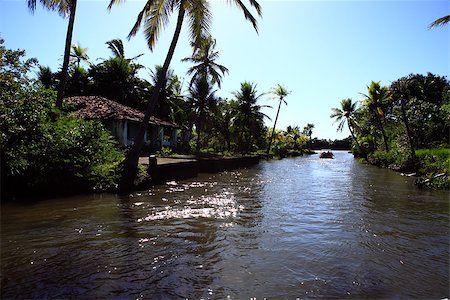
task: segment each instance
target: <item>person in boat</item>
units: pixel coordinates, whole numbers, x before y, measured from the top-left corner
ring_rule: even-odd
[[[321,158],[332,158],[332,159],[334,158],[334,154],[330,151],[323,151],[325,152],[321,152],[320,157]]]

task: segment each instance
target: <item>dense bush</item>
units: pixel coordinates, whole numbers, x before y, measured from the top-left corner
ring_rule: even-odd
[[[73,117],[68,113],[60,111],[55,108],[55,92],[47,89],[27,77],[27,73],[36,63],[35,59],[23,61],[24,51],[18,51],[6,50],[0,40],[0,124],[2,194],[7,196],[22,195],[38,192],[50,193],[55,192],[88,191],[94,189],[105,189],[114,185],[117,180],[117,169],[123,155],[115,146],[114,140],[99,122],[82,120]]]
[[[420,163],[418,170],[420,175],[423,175],[418,181],[419,184],[433,187],[437,188],[450,189],[450,180],[449,176],[450,170],[450,148],[443,148],[423,149],[416,150],[416,154],[419,159]]]

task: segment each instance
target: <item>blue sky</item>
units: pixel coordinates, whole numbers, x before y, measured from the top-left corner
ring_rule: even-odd
[[[338,107],[341,99],[348,98],[359,100],[372,80],[387,84],[407,74],[431,72],[445,77],[450,74],[450,25],[429,30],[428,26],[433,20],[450,13],[450,1],[363,1],[259,1],[263,9],[263,17],[259,19],[259,35],[236,7],[228,5],[226,1],[210,1],[214,17],[211,30],[221,54],[220,63],[229,68],[230,72],[223,80],[222,88],[216,93],[225,98],[232,98],[231,92],[239,89],[241,81],[256,82],[259,93],[268,92],[277,82],[285,85],[292,93],[286,98],[288,105],[282,107],[277,127],[284,129],[289,125],[302,127],[309,123],[315,124],[313,137],[336,139],[348,136],[348,130],[337,134],[336,126],[329,117],[332,107]],[[144,53],[138,62],[152,69],[155,64],[162,64],[173,33],[175,20],[163,31],[154,51],[150,53],[141,31],[129,41],[125,39],[145,1],[127,1],[107,12],[108,1],[78,0],[78,5],[73,40],[88,48],[88,54],[93,62],[99,62],[98,58],[106,58],[111,55],[104,42],[118,37],[124,40],[126,57],[130,57]],[[6,40],[6,47],[26,49],[28,57],[37,57],[41,64],[50,66],[54,72],[61,64],[68,20],[40,8],[33,15],[28,11],[25,0],[0,0],[0,34]],[[191,53],[186,26],[180,39],[171,66],[175,73],[189,81],[185,73],[189,65],[179,61]],[[274,120],[277,104],[268,94],[261,98],[261,104],[271,104],[275,109],[264,111]],[[144,71],[141,75],[148,78],[148,71]],[[265,123],[272,127],[272,120]]]

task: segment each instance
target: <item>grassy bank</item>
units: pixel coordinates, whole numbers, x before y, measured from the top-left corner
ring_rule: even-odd
[[[423,187],[442,189],[449,189],[450,181],[449,177],[450,169],[450,149],[447,147],[438,147],[436,148],[426,148],[417,150],[415,151],[416,159],[413,159],[409,153],[405,151],[392,150],[388,152],[384,151],[376,151],[368,155],[367,160],[369,163],[377,166],[389,168],[396,171],[414,174],[417,176],[416,185]]]

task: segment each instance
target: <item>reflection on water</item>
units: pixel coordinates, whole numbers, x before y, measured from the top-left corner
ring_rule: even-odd
[[[449,192],[417,190],[411,180],[390,171],[359,164],[346,152],[337,152],[335,160],[322,160],[314,156],[263,162],[251,169],[200,176],[192,180],[173,182],[123,197],[109,194],[56,199],[25,206],[3,205],[1,224],[1,298],[77,298],[208,299],[265,297],[280,298],[441,298],[449,297]]]

